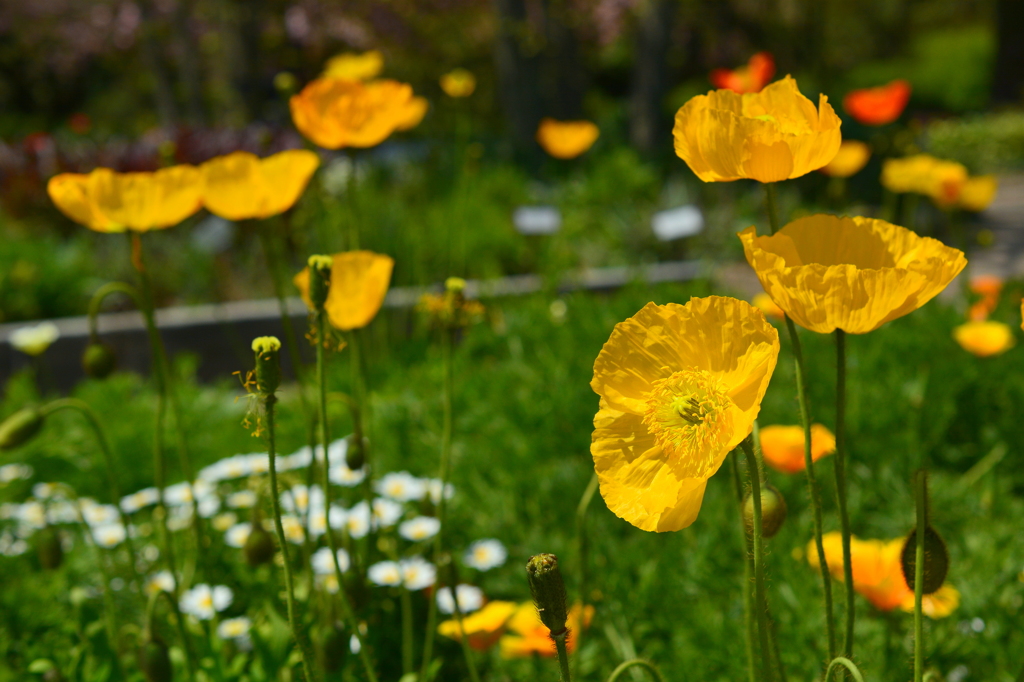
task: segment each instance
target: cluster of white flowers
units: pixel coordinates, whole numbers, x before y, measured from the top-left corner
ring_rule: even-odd
[[[373,564],[368,568],[367,575],[372,582],[381,586],[395,586],[402,585],[407,589],[413,591],[421,590],[434,584],[436,580],[436,567],[418,555],[398,561],[384,561]]]
[[[196,585],[181,595],[180,602],[180,608],[183,613],[190,615],[199,620],[211,620],[218,613],[227,609],[233,603],[233,591],[228,587],[223,585],[211,586],[205,583]]]
[[[6,484],[16,480],[25,480],[31,478],[34,472],[33,468],[27,464],[19,463],[6,464],[0,467],[0,484]]]

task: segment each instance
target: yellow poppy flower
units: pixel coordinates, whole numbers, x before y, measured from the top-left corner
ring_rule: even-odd
[[[795,80],[788,76],[769,85],[759,92],[740,95],[730,90],[718,90],[692,98],[677,112],[673,132],[676,152],[699,178],[705,182],[730,181],[747,178],[766,183],[799,177],[827,165],[836,155],[841,144],[840,121],[824,95],[820,96],[818,109],[800,93]]]
[[[361,328],[369,324],[382,306],[389,284],[394,262],[389,256],[363,250],[333,254],[329,289],[325,307],[330,325],[343,331]],[[309,298],[309,271],[308,267],[295,276],[293,281],[307,305],[312,309],[312,304]]]
[[[859,172],[867,163],[871,155],[870,146],[863,142],[855,140],[843,140],[837,154],[831,161],[821,168],[821,172],[832,177],[847,178]]]
[[[961,187],[958,204],[960,208],[975,212],[985,211],[994,199],[998,188],[998,179],[992,175],[969,177]]]
[[[202,204],[202,178],[198,169],[190,165],[179,165],[152,172],[119,173],[107,168],[97,168],[87,175],[75,174],[61,174],[50,179],[47,192],[59,209],[70,218],[91,229],[102,232],[122,232],[126,230],[141,232],[173,226],[198,211]]]
[[[785,314],[766,293],[762,292],[755,295],[751,301],[752,305],[758,308],[764,313],[766,317],[779,320],[783,320]]]
[[[496,643],[506,630],[506,625],[509,620],[519,609],[519,605],[514,602],[504,601],[491,601],[480,610],[474,613],[463,616],[461,629],[457,620],[453,619],[442,622],[438,626],[438,634],[459,641],[463,631],[471,647],[477,650],[485,650]]]
[[[385,66],[383,56],[377,49],[361,53],[342,53],[331,58],[327,61],[322,77],[330,78],[363,81],[372,79],[379,75]]]
[[[979,357],[988,357],[1001,354],[1015,345],[1015,340],[1011,328],[1006,324],[995,321],[983,320],[979,321],[971,321],[957,327],[953,331],[954,338],[963,349]]]
[[[692,298],[686,305],[650,303],[635,315],[617,325],[595,361],[592,388],[600,397],[600,411],[595,415],[591,449],[602,495],[610,511],[642,530],[673,531],[689,526],[697,517],[708,478],[718,470],[726,455],[750,433],[779,353],[778,334],[756,307],[729,297]]]
[[[964,187],[968,180],[967,169],[961,164],[950,161],[941,160],[926,154],[919,154],[899,159],[889,159],[884,162],[881,180],[884,187],[896,193],[917,193],[931,197],[940,207],[947,207],[954,205],[959,201]],[[975,194],[981,194],[972,188]]]
[[[539,655],[549,657],[556,655],[556,647],[550,636],[550,630],[541,622],[534,602],[527,602],[520,605],[507,623],[508,630],[516,634],[507,634],[500,639],[500,650],[503,658],[518,658]],[[575,648],[575,633],[581,627],[585,628],[589,626],[594,610],[593,606],[582,607],[578,602],[571,607],[568,614],[567,625],[569,632],[566,641],[567,652],[572,652]]]
[[[792,222],[771,236],[758,236],[753,226],[739,234],[748,263],[752,266],[766,292],[798,324],[817,333],[830,333],[837,328],[856,334],[867,333],[922,306],[943,290],[966,265],[964,254],[933,239],[919,236],[912,231],[880,220],[860,217],[844,218],[828,215],[813,215]]]
[[[319,165],[319,157],[313,152],[306,150],[289,150],[261,159],[250,153],[240,151],[215,158],[201,165],[205,187],[203,204],[210,212],[229,220],[238,220],[269,217],[283,212],[292,207],[304,190],[312,174]]]
[[[773,468],[784,473],[793,473],[805,470],[804,449],[804,434],[802,426],[789,426],[774,425],[761,428],[759,432],[761,449],[765,462]],[[812,461],[816,461],[835,451],[835,436],[822,424],[811,424],[811,439]]]
[[[560,159],[569,159],[577,157],[585,152],[592,146],[599,136],[600,132],[597,126],[591,122],[586,120],[572,121],[560,121],[550,118],[544,118],[539,125],[536,135],[537,142],[551,156]]]
[[[441,76],[440,81],[440,85],[443,91],[449,96],[453,98],[462,98],[470,96],[474,92],[476,85],[476,80],[473,74],[467,70],[462,68],[458,68]]]
[[[349,147],[365,148],[378,145],[396,131],[412,128],[421,121],[429,105],[424,98],[414,96],[411,86],[391,80],[381,80],[368,83],[332,78],[318,78],[289,100],[294,124],[303,135],[319,146],[330,149]]]

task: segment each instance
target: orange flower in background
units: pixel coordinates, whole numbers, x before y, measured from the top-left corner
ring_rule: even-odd
[[[867,163],[871,155],[871,147],[863,142],[855,140],[843,140],[835,157],[819,170],[830,177],[847,178],[859,172]]]
[[[989,357],[1001,354],[1016,345],[1012,329],[1006,324],[995,321],[981,320],[983,321],[971,321],[957,327],[953,331],[954,338],[963,349],[979,357]]]
[[[195,166],[179,165],[152,172],[119,173],[107,168],[97,168],[87,175],[66,173],[55,176],[48,183],[48,192],[55,205],[69,218],[93,230],[101,232],[121,232],[128,230],[143,232],[173,226],[195,213],[202,207],[203,186],[201,173]]]
[[[889,159],[884,162],[881,180],[884,187],[896,193],[916,193],[928,196],[941,208],[946,209],[956,207],[975,212],[985,210],[994,198],[998,187],[998,182],[994,175],[970,177],[965,166],[957,162],[938,159],[925,153],[899,159]]]
[[[317,78],[289,100],[294,125],[303,135],[319,146],[330,149],[349,147],[364,148],[375,146],[395,132],[415,127],[425,115],[429,104],[424,98],[414,96],[412,86],[392,80],[381,80],[364,83],[354,80],[330,78]]]
[[[778,471],[785,473],[795,473],[805,470],[803,426],[791,426],[771,425],[759,429],[761,452],[766,463]],[[831,431],[821,424],[812,424],[811,429],[811,442],[812,460],[817,461],[835,451],[835,438]]]
[[[727,89],[740,94],[760,92],[768,83],[775,72],[775,65],[773,57],[769,52],[764,51],[755,54],[749,59],[747,65],[733,70],[721,68],[713,70],[708,78],[716,89]]]
[[[482,609],[474,613],[463,616],[461,628],[457,620],[453,619],[442,622],[438,626],[438,633],[457,641],[461,641],[461,634],[464,632],[470,646],[477,650],[483,651],[494,645],[506,631],[506,625],[510,619],[519,610],[520,606],[514,602],[502,601],[490,601]]]
[[[881,220],[860,217],[844,218],[828,215],[813,215],[793,221],[773,235],[758,236],[753,226],[739,234],[748,262],[753,268],[766,292],[799,325],[819,333],[830,333],[838,328],[853,334],[867,333],[922,306],[943,290],[967,264],[964,254],[935,240]]]
[[[330,324],[337,329],[347,331],[364,327],[370,323],[381,307],[387,292],[394,263],[393,259],[388,256],[368,251],[351,251],[333,255],[328,295],[325,306]],[[312,304],[309,298],[309,271],[308,267],[295,276],[293,281],[307,305],[312,310]]]
[[[204,205],[212,213],[228,220],[238,220],[268,217],[282,213],[292,207],[301,195],[320,162],[316,153],[306,150],[289,150],[261,159],[253,154],[241,151],[212,159],[201,165],[204,182]]]
[[[788,76],[757,92],[743,95],[723,89],[691,98],[676,114],[673,131],[675,152],[703,182],[726,182],[747,178],[766,183],[799,177],[828,164],[837,154],[841,144],[840,121],[824,95],[820,95],[818,108],[798,90],[796,81]]]
[[[911,613],[914,609],[914,591],[908,586],[901,569],[901,555],[906,538],[899,538],[891,540],[861,540],[851,535],[851,559],[854,589],[880,610],[889,611],[898,608]],[[952,585],[944,584],[938,591],[923,596],[922,611],[933,619],[947,617],[959,606],[959,593]],[[842,541],[841,533],[833,531],[822,537],[828,568],[833,577],[840,581],[844,580]],[[821,570],[815,542],[811,540],[807,546],[806,555],[812,568]]]
[[[909,101],[911,93],[911,86],[909,82],[902,79],[897,79],[884,86],[855,90],[848,93],[843,100],[843,107],[853,118],[864,125],[877,126],[885,125],[894,121],[899,118]]]
[[[998,188],[998,179],[993,175],[980,176],[970,177],[961,185],[958,202],[958,206],[963,209],[974,212],[985,211],[995,198]]]
[[[767,318],[772,318],[778,320],[784,320],[785,314],[783,310],[775,303],[767,293],[762,292],[753,297],[751,304],[761,310]]]
[[[557,652],[555,645],[550,636],[550,630],[542,624],[535,605],[531,601],[521,604],[505,625],[512,634],[507,634],[500,638],[500,650],[503,658],[515,658],[528,657],[535,654],[547,657],[555,656]],[[570,609],[567,622],[569,632],[566,641],[566,648],[571,653],[575,648],[575,633],[580,627],[587,628],[593,616],[594,606],[583,607],[579,604],[575,604]]]
[[[464,98],[470,96],[475,90],[476,84],[476,80],[473,74],[467,70],[462,68],[457,68],[441,76],[439,83],[442,89],[449,97],[456,98]]]
[[[707,481],[718,470],[728,453],[750,434],[779,355],[778,334],[758,309],[743,301],[725,297],[691,298],[687,305],[649,303],[634,316],[617,325],[595,361],[591,387],[600,397],[600,411],[595,415],[591,449],[603,499],[612,512],[642,530],[662,532],[678,530],[692,524],[699,513]]]
[[[384,67],[383,55],[378,51],[372,50],[362,53],[343,53],[330,58],[327,62],[322,75],[327,78],[366,81],[374,78],[380,74]]]
[[[993,275],[982,275],[970,279],[969,288],[972,293],[980,297],[970,308],[968,314],[968,319],[974,321],[983,321],[994,311],[998,304],[999,298],[1003,285],[1003,278]]]
[[[553,157],[560,159],[572,159],[584,153],[592,146],[599,136],[600,132],[597,126],[591,122],[586,120],[572,121],[560,121],[550,118],[544,118],[539,125],[536,135],[536,140],[545,151]]]

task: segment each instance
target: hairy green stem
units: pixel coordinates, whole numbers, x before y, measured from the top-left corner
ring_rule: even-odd
[[[586,520],[589,507],[599,485],[599,479],[595,470],[579,502],[576,513],[576,524],[578,548],[577,561],[577,583],[580,597],[579,601],[581,610],[586,608],[588,596],[588,579],[587,562],[589,550],[589,545],[586,530]],[[577,652],[582,652],[582,628],[578,628],[575,634],[575,644]],[[573,659],[573,676],[579,678],[580,655],[578,653]]]
[[[748,475],[750,480],[753,511],[753,525],[752,534],[755,592],[755,606],[757,611],[758,633],[764,681],[771,682],[774,677],[770,659],[770,652],[768,640],[768,627],[766,610],[767,600],[765,585],[760,474],[749,436],[741,444],[747,459]]]
[[[571,676],[569,664],[569,660],[566,646],[567,632],[564,632],[560,635],[552,637],[556,646],[557,653],[559,664],[561,682],[571,682]]]
[[[617,682],[622,675],[628,670],[634,667],[641,667],[648,671],[653,679],[657,682],[664,682],[664,678],[656,666],[650,662],[643,659],[636,658],[625,661],[617,666],[608,677],[606,682]]]
[[[830,679],[833,672],[839,666],[845,667],[856,682],[864,682],[863,677],[858,668],[852,661],[844,657],[835,657],[830,663],[827,669],[825,677],[826,682]]]
[[[924,651],[923,616],[922,612],[924,569],[924,559],[925,531],[927,524],[926,504],[927,490],[927,477],[924,469],[917,472],[915,483],[916,511],[916,543],[914,589],[915,600],[914,605],[914,681],[919,682],[923,681]]]
[[[731,463],[732,476],[740,512],[740,527],[742,535],[744,551],[744,576],[743,589],[746,629],[746,651],[748,662],[748,672],[749,682],[758,682],[760,676],[757,666],[755,650],[754,598],[752,590],[753,580],[753,570],[751,548],[742,513],[744,497],[744,491],[738,458],[738,454],[734,452],[728,458]]]
[[[841,329],[836,329],[835,334],[837,361],[836,408],[836,449],[834,457],[834,471],[836,487],[836,495],[841,527],[845,597],[845,627],[843,651],[843,657],[851,660],[853,647],[855,614],[854,587],[851,556],[851,534],[847,500],[845,422],[846,402],[846,333]]]

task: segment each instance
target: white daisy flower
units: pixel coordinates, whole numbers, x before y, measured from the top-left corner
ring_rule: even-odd
[[[333,484],[345,487],[353,487],[362,483],[366,475],[365,467],[357,470],[350,470],[343,460],[341,462],[331,466],[329,472],[329,479]]]
[[[57,326],[51,322],[43,322],[37,325],[21,327],[12,332],[8,338],[10,345],[22,352],[32,356],[40,355],[61,336]]]
[[[78,510],[75,504],[68,500],[59,500],[48,504],[46,511],[46,517],[49,524],[74,523],[78,521]]]
[[[226,531],[237,523],[237,515],[232,512],[226,512],[214,516],[211,524],[215,530],[222,532]]]
[[[305,530],[299,517],[292,515],[282,515],[281,520],[284,533],[285,539],[294,544],[303,544],[305,537]]]
[[[256,493],[250,490],[244,490],[229,494],[226,500],[227,506],[233,509],[252,508],[257,502],[257,497]]]
[[[113,505],[95,503],[95,501],[84,498],[80,500],[80,505],[83,517],[90,526],[95,526],[115,523],[120,520],[120,514],[117,508]]]
[[[233,601],[233,591],[226,586],[219,585],[212,588],[207,584],[198,584],[183,594],[180,601],[181,612],[191,615],[200,620],[211,620],[217,612],[221,612],[228,608]]]
[[[20,479],[30,479],[34,472],[31,466],[20,463],[14,463],[0,466],[0,484],[5,484]]]
[[[355,505],[345,513],[345,527],[350,537],[357,539],[364,537],[370,532],[371,516],[368,506],[364,500]]]
[[[403,515],[403,508],[401,504],[392,500],[385,498],[375,498],[372,503],[374,526],[385,528],[395,525]]]
[[[120,505],[121,509],[127,514],[132,514],[144,508],[159,502],[159,490],[155,487],[150,487],[138,491],[122,498]]]
[[[507,551],[503,544],[497,539],[486,539],[477,541],[471,544],[464,555],[464,562],[467,566],[483,571],[502,565],[507,560]]]
[[[214,516],[220,510],[221,504],[219,497],[213,495],[209,495],[202,498],[198,502],[198,508],[200,517],[209,519]]]
[[[392,499],[404,502],[409,501],[414,501],[422,499],[426,493],[426,485],[424,481],[406,471],[389,473],[375,483],[374,488],[379,494]]]
[[[331,594],[337,594],[339,591],[339,586],[337,576],[333,573],[315,576],[317,581],[325,591]]]
[[[280,496],[281,506],[288,512],[293,512],[305,513],[309,507],[310,501],[310,490],[304,485],[295,485],[289,490],[283,491]]]
[[[191,525],[192,521],[193,512],[191,504],[176,506],[170,508],[167,518],[167,526],[169,530],[176,531],[180,531],[186,529]]]
[[[415,542],[426,540],[436,535],[440,529],[440,520],[434,517],[419,516],[415,518],[401,523],[398,530],[399,534],[406,539]]]
[[[57,493],[58,489],[57,485],[52,483],[45,483],[41,482],[34,485],[32,489],[32,493],[35,498],[42,500],[47,499],[53,496]]]
[[[145,593],[149,595],[155,594],[164,591],[172,594],[175,587],[175,580],[170,571],[163,570],[150,576],[146,581],[144,588]]]
[[[118,522],[98,525],[92,527],[92,532],[94,539],[98,545],[104,548],[111,548],[116,546],[123,542],[127,536],[126,528]]]
[[[261,474],[269,472],[269,458],[267,453],[253,453],[245,456],[251,474]]]
[[[408,559],[404,559],[398,563],[401,570],[403,585],[409,590],[414,591],[421,590],[434,584],[436,580],[436,567],[432,564],[421,557],[415,556]]]
[[[217,629],[218,636],[224,639],[239,639],[247,637],[251,628],[251,620],[243,616],[241,617],[226,619],[220,622]]]
[[[294,453],[290,455],[279,457],[277,461],[277,467],[279,471],[287,471],[305,468],[311,464],[312,460],[312,450],[307,446],[305,446]]]
[[[165,504],[174,506],[179,505],[191,504],[193,500],[193,491],[192,486],[186,481],[185,481],[164,488],[164,498]]]
[[[372,565],[368,568],[367,577],[374,583],[381,586],[395,586],[400,585],[403,581],[403,572],[398,562],[390,561],[382,561]]]
[[[436,478],[426,480],[426,486],[429,498],[434,505],[440,504],[442,484],[441,480]],[[450,483],[444,484],[444,499],[448,500],[454,496],[455,490],[454,486]]]
[[[19,539],[7,532],[2,533],[4,534],[0,534],[0,554],[9,557],[18,556],[28,551],[29,547],[25,540]]]
[[[232,547],[239,548],[244,547],[251,532],[251,524],[247,523],[239,523],[228,529],[225,533],[224,540],[226,544]]]
[[[459,584],[455,591],[458,601],[459,610],[465,615],[481,608],[483,604],[483,593],[481,589],[475,586],[467,584]],[[443,614],[453,614],[455,610],[455,605],[450,587],[443,587],[437,591],[436,597],[438,608]]]
[[[334,562],[330,548],[324,547],[316,551],[311,558],[311,563],[314,573],[321,575],[326,575],[334,573],[335,569]],[[346,572],[350,565],[350,558],[347,552],[343,549],[338,549],[337,553],[338,561],[342,572]]]

